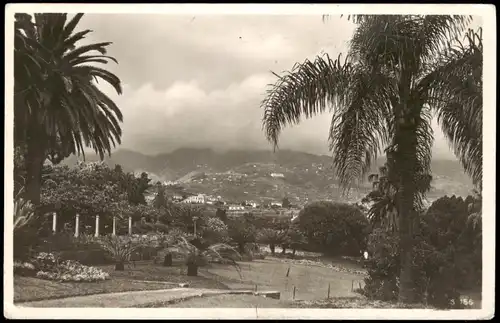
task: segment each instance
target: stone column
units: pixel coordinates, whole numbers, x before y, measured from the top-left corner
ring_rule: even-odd
[[[132,218],[130,215],[128,219],[129,220],[128,223],[128,231],[129,235],[132,235]]]
[[[79,214],[76,214],[75,223],[75,237],[78,237],[79,235],[79,216],[80,218]]]
[[[96,215],[95,233],[95,237],[98,237],[99,235],[99,215]]]
[[[57,212],[53,212],[53,221],[52,230],[54,234],[57,232]]]
[[[112,235],[115,236],[116,234],[116,218],[117,217],[113,216],[113,230]]]

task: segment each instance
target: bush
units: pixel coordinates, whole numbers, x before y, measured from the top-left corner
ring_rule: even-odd
[[[298,220],[296,223],[299,230],[304,234],[308,241],[307,251],[324,252],[333,255],[353,256],[358,255],[362,249],[366,248],[366,241],[370,228],[368,220],[359,207],[344,203],[338,203],[323,201],[307,204],[299,214]]]
[[[440,308],[461,308],[460,295],[457,290],[458,285],[456,271],[452,258],[451,249],[439,250],[426,241],[425,236],[417,235],[414,242],[413,261],[413,278],[414,282],[415,302],[422,302]],[[369,298],[385,301],[396,301],[399,293],[399,278],[400,270],[399,247],[399,238],[393,234],[377,228],[370,236],[368,242],[369,259],[365,263],[368,273],[362,293]]]
[[[380,229],[376,229],[368,238],[368,248],[369,258],[365,263],[368,275],[365,279],[365,286],[363,292],[364,295],[371,299],[376,299],[384,301],[393,301],[397,300],[398,292],[398,282],[400,269],[399,262],[399,253],[398,248],[399,246],[397,237]]]
[[[455,268],[453,275],[456,279],[457,287],[466,289],[476,287],[481,285],[482,273],[482,238],[479,230],[470,225],[468,220],[470,214],[469,205],[472,197],[468,197],[465,201],[460,197],[451,197],[445,196],[435,201],[423,216],[421,221],[422,233],[423,238],[433,247],[438,250],[445,252],[448,266]]]

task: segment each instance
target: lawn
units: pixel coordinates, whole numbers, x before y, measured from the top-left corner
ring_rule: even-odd
[[[80,282],[76,283],[51,281],[39,279],[31,277],[14,277],[14,302],[33,301],[47,299],[52,299],[76,296],[117,292],[132,291],[166,289],[178,286],[162,283],[136,282],[124,279],[113,279],[97,282]]]
[[[167,267],[162,267],[161,265],[145,264],[140,264],[135,267],[127,268],[122,272],[114,271],[114,266],[98,266],[110,274],[111,279],[105,281],[93,282],[80,282],[66,283],[39,279],[31,277],[14,276],[14,301],[18,302],[60,298],[76,296],[118,292],[165,289],[178,287],[178,283],[188,283],[190,287],[218,289],[227,289],[227,286],[217,281],[203,277],[189,277],[185,275],[185,268],[181,266]],[[175,283],[173,284],[167,284],[166,282]]]
[[[209,267],[200,269],[200,274],[206,277],[220,282],[228,286],[232,289],[249,289],[254,290],[257,284],[257,290],[272,290],[281,291],[281,300],[293,300],[293,291],[295,286],[295,299],[306,300],[315,300],[327,298],[328,292],[328,286],[330,283],[330,297],[351,297],[359,295],[351,291],[353,281],[357,283],[362,281],[363,276],[354,274],[335,271],[331,269],[317,266],[308,266],[304,265],[283,263],[273,259],[266,259],[264,260],[255,260],[251,262],[241,262],[240,264],[242,277],[240,278],[237,271],[233,268],[229,266],[214,264]],[[290,269],[288,277],[286,275],[289,267]]]

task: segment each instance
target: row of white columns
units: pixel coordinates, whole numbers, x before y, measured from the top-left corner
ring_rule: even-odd
[[[75,232],[74,236],[77,237],[79,236],[80,215],[76,213],[75,222]],[[53,223],[52,229],[53,233],[56,233],[57,227],[57,212],[53,212],[53,219],[52,223]],[[96,215],[95,234],[96,237],[100,236],[99,235],[99,221],[100,219],[99,215]],[[128,231],[129,235],[132,235],[132,217],[128,217]],[[116,235],[116,218],[117,217],[113,216],[113,227],[112,236]]]

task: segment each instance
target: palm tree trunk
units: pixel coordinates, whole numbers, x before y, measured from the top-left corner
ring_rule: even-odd
[[[408,104],[403,104],[403,112],[404,120],[398,126],[396,137],[397,150],[395,153],[395,165],[399,174],[400,186],[400,191],[398,201],[399,222],[400,254],[400,262],[399,291],[398,300],[403,303],[411,303],[415,301],[414,284],[412,271],[413,253],[413,225],[415,212],[414,207],[416,188],[414,184],[414,179],[416,172],[417,158],[417,136],[413,113],[419,113],[417,108],[413,109],[408,109]],[[406,112],[409,110],[411,113]]]
[[[412,225],[413,201],[412,196],[407,196],[410,194],[407,194],[401,198],[400,208],[399,227],[400,249],[400,274],[399,278],[400,282],[398,300],[403,303],[412,303],[414,300],[414,283],[412,278],[413,242],[413,230]]]
[[[27,172],[26,185],[26,198],[37,207],[40,203],[42,175],[42,170],[45,159],[45,143],[40,139],[44,137],[37,137],[36,130],[31,128],[30,135],[28,138],[25,160]]]

